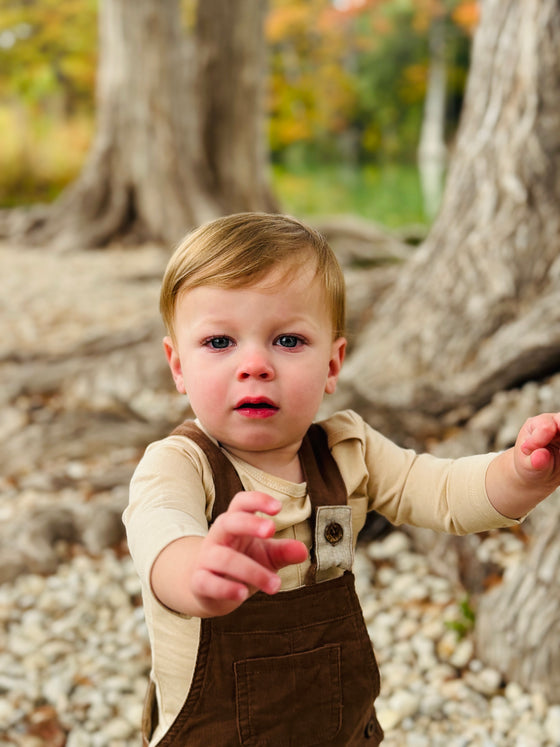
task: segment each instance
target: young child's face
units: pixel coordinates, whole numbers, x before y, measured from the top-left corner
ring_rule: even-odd
[[[298,449],[304,434],[316,415],[324,393],[334,391],[344,356],[346,342],[343,337],[333,341],[330,312],[321,285],[308,267],[288,277],[282,268],[273,271],[261,281],[248,287],[229,289],[207,286],[197,287],[179,295],[175,312],[175,343],[167,336],[163,342],[177,390],[188,395],[192,409],[209,433],[234,454],[256,466],[269,467],[271,452],[278,451],[285,453]]]

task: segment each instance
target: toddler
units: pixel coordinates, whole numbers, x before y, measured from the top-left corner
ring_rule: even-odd
[[[448,460],[399,448],[349,410],[314,424],[323,396],[334,392],[346,350],[344,334],[345,293],[343,275],[334,255],[323,237],[293,217],[246,212],[214,220],[190,234],[171,257],[161,288],[161,311],[168,331],[163,347],[178,392],[186,394],[197,420],[180,425],[170,436],[149,446],[133,476],[129,504],[124,515],[130,550],[142,582],[144,606],[152,651],[152,668],[143,721],[144,745],[309,747],[313,745],[378,745],[384,737],[373,707],[379,688],[379,674],[354,588],[352,564],[355,541],[369,511],[376,510],[396,525],[406,523],[461,535],[515,524],[560,484],[560,414],[542,414],[526,421],[513,447],[505,452]]]

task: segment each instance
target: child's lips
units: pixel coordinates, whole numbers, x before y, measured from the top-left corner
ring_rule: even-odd
[[[237,403],[234,409],[242,415],[249,418],[266,418],[271,417],[278,412],[279,408],[274,402],[267,398],[249,398],[244,398]]]

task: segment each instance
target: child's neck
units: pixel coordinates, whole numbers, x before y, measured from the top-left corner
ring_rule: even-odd
[[[228,447],[228,451],[252,466],[274,476],[290,482],[297,483],[303,482],[305,479],[299,456],[299,452],[287,452],[281,451],[241,453]]]

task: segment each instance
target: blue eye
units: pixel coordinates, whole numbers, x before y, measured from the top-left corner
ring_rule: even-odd
[[[221,350],[225,349],[230,346],[232,342],[230,338],[225,336],[218,336],[207,339],[204,344],[209,347],[216,350]]]
[[[282,347],[289,348],[294,348],[303,343],[303,340],[299,336],[295,335],[280,335],[276,340],[276,344]]]

